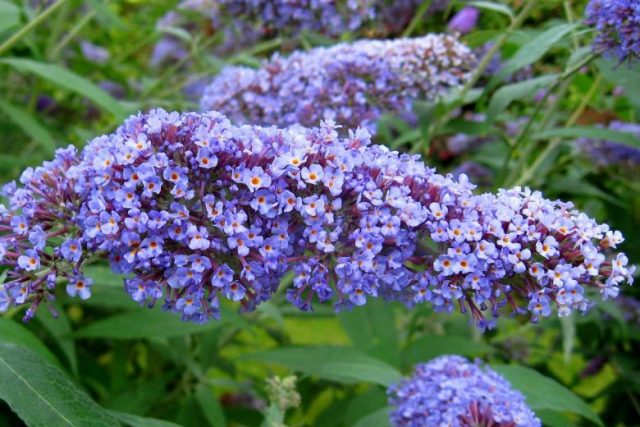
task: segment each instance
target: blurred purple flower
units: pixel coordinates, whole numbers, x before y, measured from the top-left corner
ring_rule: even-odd
[[[461,86],[469,76],[475,58],[469,49],[453,35],[429,34],[418,38],[403,38],[392,40],[362,40],[352,43],[342,43],[326,48],[316,48],[309,51],[297,51],[286,57],[275,55],[257,70],[244,67],[229,67],[216,77],[206,90],[201,101],[201,109],[220,111],[238,123],[287,126],[295,124],[314,126],[324,119],[334,120],[339,124],[351,127],[365,126],[372,132],[381,113],[410,114],[415,99],[434,100],[453,88]]]
[[[468,33],[474,29],[477,23],[480,14],[479,9],[472,6],[467,6],[457,12],[454,16],[449,22],[448,26],[448,30],[452,32],[457,32],[464,35]]]
[[[602,167],[613,166],[619,166],[631,168],[636,168],[640,167],[640,149],[634,146],[613,141],[591,138],[579,138],[576,142],[578,150],[587,156],[597,165]],[[613,121],[609,124],[608,129],[621,132],[625,132],[635,136],[640,139],[640,124]]]
[[[83,55],[87,60],[98,64],[102,65],[109,61],[110,57],[110,54],[108,50],[104,48],[94,44],[87,40],[83,40],[80,44],[80,48]]]
[[[594,51],[601,53],[606,57],[617,57],[620,61],[631,60],[638,60],[640,56],[640,1],[636,0],[591,0],[585,10],[586,24],[594,26],[598,32],[593,42]]]

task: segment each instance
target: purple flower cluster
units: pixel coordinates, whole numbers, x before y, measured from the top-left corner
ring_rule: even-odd
[[[58,277],[67,279],[69,295],[89,298],[92,281],[82,275],[82,263],[93,254],[109,260],[112,270],[127,276],[124,289],[141,305],[163,300],[166,309],[181,313],[184,320],[203,321],[219,315],[219,298],[237,301],[247,310],[272,297],[285,273],[294,271],[293,285],[286,291],[288,300],[302,310],[310,310],[314,301],[333,301],[337,310],[367,303],[367,298],[384,297],[412,304],[430,302],[438,312],[467,311],[478,326],[489,327],[503,305],[518,313],[529,311],[533,318],[550,315],[554,303],[562,316],[589,308],[587,289],[594,289],[605,298],[617,296],[620,283],[631,280],[632,269],[623,253],[606,257],[607,248],[615,248],[623,236],[572,209],[572,204],[550,201],[527,189],[502,190],[496,195],[474,195],[466,177],[440,176],[414,156],[402,155],[371,143],[368,131],[360,128],[341,138],[331,121],[310,129],[299,127],[283,129],[233,125],[219,112],[178,114],[159,110],[129,118],[115,133],[95,138],[79,156],[71,149],[59,150],[54,161],[22,174],[20,187],[11,183],[3,189],[10,205],[0,211],[0,263],[10,269],[0,295],[0,309],[31,302],[28,318],[41,302],[51,298]]]
[[[576,148],[597,165],[601,167],[618,166],[634,169],[640,167],[640,149],[636,147],[629,145],[612,141],[584,137],[576,140]],[[616,131],[629,133],[640,139],[640,124],[629,123],[617,121],[614,121],[609,124],[608,129]]]
[[[216,3],[221,16],[233,19],[240,19],[255,23],[260,23],[262,27],[271,31],[278,31],[284,29],[294,30],[298,32],[306,30],[333,36],[337,36],[346,31],[352,31],[357,29],[375,16],[376,3],[384,3],[377,0],[273,0],[268,2],[260,0],[218,0]]]
[[[390,404],[393,408],[390,418],[392,425],[396,427],[422,427],[427,426],[472,427],[484,426],[491,427],[534,427],[542,425],[540,420],[527,405],[524,396],[512,387],[509,382],[496,372],[478,362],[472,363],[460,356],[450,355],[438,357],[425,364],[416,365],[413,376],[396,385],[389,388],[388,392]]]
[[[594,50],[608,57],[618,57],[620,61],[631,60],[636,60],[640,58],[640,3],[636,0],[591,0],[585,10],[586,24],[594,26],[598,32],[593,43]]]
[[[409,115],[414,99],[433,100],[449,89],[460,86],[469,76],[474,60],[470,50],[453,36],[433,34],[418,38],[387,41],[364,40],[353,43],[343,43],[327,48],[317,48],[307,52],[298,51],[285,58],[275,55],[257,70],[240,67],[227,68],[207,87],[201,101],[201,109],[219,111],[238,123],[286,126],[297,124],[314,127],[322,120],[330,119],[348,127],[365,126],[371,131],[375,129],[375,122],[383,112],[388,111]]]

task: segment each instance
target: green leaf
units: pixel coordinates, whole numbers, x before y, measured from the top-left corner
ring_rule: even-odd
[[[109,413],[115,417],[120,421],[127,426],[134,427],[180,427],[179,425],[168,421],[153,418],[149,418],[122,412],[110,410]]]
[[[352,348],[324,346],[307,347],[287,347],[259,352],[242,356],[242,359],[258,361],[283,365],[294,371],[298,371],[327,380],[345,383],[352,383],[362,381],[388,386],[399,381],[402,377],[399,371],[383,362],[360,352]]]
[[[59,307],[57,303],[50,303],[57,312],[55,319],[49,310],[38,310],[35,319],[52,338],[58,346],[66,358],[73,374],[77,374],[77,358],[74,341],[71,336],[72,331],[70,322],[64,310]]]
[[[143,308],[139,308],[134,311],[119,314],[91,324],[76,331],[74,336],[81,338],[136,339],[155,338],[166,338],[199,333],[220,327],[221,321],[211,320],[204,324],[199,324],[181,321],[179,314],[162,311],[158,308],[152,310]]]
[[[60,366],[60,364],[58,360],[48,349],[30,330],[13,320],[0,318],[0,342],[5,343],[10,343],[28,348],[53,365]]]
[[[624,89],[624,94],[637,105],[640,105],[640,95],[637,89],[637,85],[640,80],[640,63],[629,63],[621,64],[616,60],[610,60],[600,59],[595,62],[597,66],[604,77],[608,82]]]
[[[211,427],[223,427],[227,425],[226,422],[224,412],[220,403],[210,388],[200,383],[196,388],[195,395],[197,401],[203,414]]]
[[[589,126],[578,126],[569,128],[553,128],[538,132],[530,137],[535,140],[541,140],[553,138],[588,138],[599,139],[616,142],[640,148],[640,139],[631,133]]]
[[[622,208],[626,207],[622,201],[585,180],[580,176],[562,176],[554,178],[547,186],[547,189],[555,191],[559,193],[569,193],[578,196],[585,196],[593,198],[598,198],[609,202]]]
[[[503,80],[507,76],[526,66],[535,62],[539,59],[553,46],[558,42],[564,39],[567,34],[577,27],[577,24],[563,24],[556,25],[539,34],[526,43],[521,46],[515,55],[506,62],[498,75],[493,78],[489,86],[494,87],[498,82]]]
[[[505,377],[514,387],[522,392],[525,396],[528,404],[534,411],[539,410],[552,410],[560,412],[568,412],[580,415],[603,427],[603,424],[599,417],[584,401],[571,391],[561,384],[550,378],[546,377],[534,370],[522,366],[512,365],[493,365],[493,369]]]
[[[359,420],[353,427],[390,427],[389,415],[392,408],[386,407],[376,411],[369,415]]]
[[[537,90],[552,84],[556,81],[559,76],[558,74],[550,74],[516,83],[503,86],[497,90],[491,99],[487,112],[487,122],[491,122],[495,120],[496,116],[509,106],[515,100],[533,96]]]
[[[5,0],[0,0],[0,34],[9,29],[19,24],[20,20],[20,10],[17,6],[10,2]]]
[[[344,330],[349,336],[354,347],[372,356],[380,359],[395,366],[399,365],[399,351],[398,332],[395,326],[394,313],[388,302],[380,300],[372,300],[363,306],[357,307],[350,311],[344,311],[338,314],[338,318]]]
[[[54,138],[44,126],[32,115],[28,112],[3,100],[0,100],[0,110],[5,114],[29,136],[38,145],[48,154],[52,154],[56,148],[56,144]]]
[[[17,346],[12,344],[0,343],[0,398],[6,401],[13,411],[29,426],[106,426],[111,427],[119,425],[116,419],[92,400],[85,392],[81,390],[59,369],[49,364],[37,354],[26,348]]]
[[[384,408],[388,405],[388,401],[386,393],[382,387],[376,386],[372,386],[364,392],[357,395],[351,399],[347,408],[344,414],[343,423],[347,426],[353,426],[361,419],[375,412],[380,409]]]
[[[0,62],[9,65],[19,71],[32,73],[58,86],[86,97],[90,99],[105,110],[111,113],[119,120],[123,119],[128,115],[128,111],[113,97],[90,81],[56,64],[43,63],[27,59],[15,58],[8,58],[6,59],[1,59]]]
[[[99,286],[107,286],[119,289],[123,289],[125,276],[113,272],[109,267],[110,266],[94,264],[94,265],[83,266],[83,271],[86,276],[92,278],[96,287]]]
[[[424,335],[408,344],[404,351],[404,363],[409,366],[424,362],[439,356],[449,354],[455,354],[470,357],[479,357],[491,352],[493,347],[482,342],[477,342],[465,337],[453,335]]]
[[[511,8],[506,5],[494,2],[488,1],[470,1],[468,4],[482,9],[494,11],[505,15],[512,20],[514,19],[514,14]]]

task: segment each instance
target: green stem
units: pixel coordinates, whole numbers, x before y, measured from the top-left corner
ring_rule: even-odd
[[[96,10],[92,10],[92,11],[85,15],[81,20],[77,22],[74,26],[65,36],[51,51],[48,58],[52,59],[56,58],[60,52],[82,29],[86,25],[91,21],[96,14]]]
[[[549,144],[537,158],[531,166],[524,171],[514,184],[516,186],[524,185],[534,176],[538,169],[547,158],[558,146],[561,143],[562,139],[556,138],[549,142]],[[582,99],[580,104],[566,122],[565,127],[570,127],[574,125],[596,92],[602,79],[600,74],[593,83],[588,92]]]
[[[32,20],[26,25],[4,42],[0,47],[0,54],[1,54],[9,49],[26,35],[49,17],[58,10],[61,6],[65,4],[68,0],[59,0]]]
[[[45,54],[47,55],[47,59],[52,60],[53,58],[50,53],[56,42],[60,36],[63,30],[63,27],[67,24],[68,20],[68,16],[70,12],[71,3],[67,2],[61,9],[56,16],[53,24],[48,29],[50,34],[47,41],[46,45]]]
[[[481,77],[495,55],[501,48],[512,33],[521,26],[529,15],[536,3],[536,0],[528,0],[526,4],[507,29],[498,39],[483,57],[471,78],[465,85],[462,90],[459,97],[460,99],[464,99],[465,95],[472,89]]]
[[[427,12],[430,6],[431,6],[432,0],[425,0],[420,6],[417,10],[413,18],[407,27],[402,33],[402,37],[409,37],[413,32],[419,23]]]
[[[568,22],[572,24],[576,21],[571,4],[571,0],[565,0],[563,3],[565,14]],[[575,28],[571,30],[571,35],[573,46],[575,50],[579,49],[579,43],[576,34]]]
[[[510,25],[486,53],[482,58],[471,77],[463,87],[457,97],[458,101],[451,106],[439,119],[435,121],[432,128],[429,133],[431,135],[437,135],[437,131],[449,120],[452,113],[456,108],[464,103],[464,98],[468,93],[476,84],[483,75],[486,69],[495,55],[502,47],[507,40],[510,34],[520,27],[529,15],[536,3],[536,0],[528,0],[518,15],[513,20]]]
[[[517,150],[528,134],[537,116],[546,102],[548,98],[556,89],[562,85],[560,95],[556,97],[556,100],[552,106],[548,108],[542,123],[547,124],[550,118],[557,108],[557,106],[567,89],[569,82],[569,78],[583,67],[591,62],[597,56],[591,55],[582,61],[564,72],[560,77],[548,90],[543,98],[538,104],[515,140],[503,165],[502,171],[505,173],[511,160],[513,159]],[[526,161],[532,148],[530,146],[528,152],[522,156],[522,162]],[[502,184],[515,180],[511,175],[508,180],[503,180]],[[514,172],[522,170],[523,164],[518,167],[514,168]]]

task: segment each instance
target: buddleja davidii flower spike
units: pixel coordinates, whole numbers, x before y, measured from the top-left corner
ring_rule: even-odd
[[[540,420],[527,405],[524,396],[513,388],[502,376],[479,362],[472,363],[460,356],[448,355],[436,358],[427,363],[417,365],[412,376],[393,386],[388,389],[389,402],[393,409],[390,415],[391,424],[395,427],[447,426],[454,427],[538,427],[542,425]]]
[[[591,0],[585,8],[585,23],[595,27],[597,31],[593,44],[593,49],[607,57],[616,57],[621,61],[637,61],[640,57],[640,3],[636,0]]]
[[[461,86],[468,79],[475,60],[471,51],[454,36],[432,34],[425,37],[384,41],[364,40],[353,43],[343,43],[327,48],[317,48],[307,52],[298,51],[287,57],[275,55],[257,70],[243,67],[225,68],[206,89],[201,100],[201,109],[218,111],[226,115],[236,123],[287,126],[295,124],[314,126],[325,118],[351,128],[363,125],[373,132],[377,120],[384,111],[410,117],[415,99],[432,100],[441,96],[449,90]]]
[[[25,320],[31,319],[39,305],[53,298],[52,292],[59,278],[70,283],[67,288],[70,294],[85,299],[90,296],[91,280],[82,276],[79,268],[84,257],[81,241],[77,239],[81,230],[75,223],[75,218],[83,199],[82,195],[76,192],[74,172],[79,161],[75,148],[58,149],[54,160],[34,169],[28,168],[20,178],[21,187],[13,183],[3,186],[2,195],[9,200],[8,208],[0,204],[0,265],[8,267],[7,275],[0,290],[0,311],[5,311],[12,305],[31,304],[25,315]]]
[[[617,295],[619,285],[632,277],[624,254],[605,256],[623,237],[564,203],[550,201],[527,189],[502,190],[496,195],[475,195],[464,174],[458,180],[437,174],[414,156],[402,155],[370,142],[370,134],[361,128],[340,137],[334,124],[326,122],[318,128],[234,126],[221,113],[169,113],[159,110],[130,118],[115,133],[92,140],[79,157],[64,161],[66,150],[58,154],[53,185],[46,176],[50,166],[23,175],[24,188],[9,187],[10,209],[2,213],[4,262],[11,270],[12,280],[4,285],[2,308],[50,298],[52,282],[42,278],[52,264],[56,274],[64,264],[71,296],[88,297],[89,280],[81,275],[79,251],[108,258],[113,271],[131,276],[125,280],[126,291],[142,305],[162,300],[166,309],[182,313],[184,320],[203,321],[219,315],[219,298],[238,301],[248,310],[272,297],[286,271],[294,270],[293,283],[286,298],[302,310],[310,310],[314,301],[333,301],[337,310],[365,304],[369,298],[382,297],[411,304],[429,302],[439,311],[468,311],[478,327],[491,327],[500,307],[509,306],[513,312],[530,312],[534,319],[550,315],[554,303],[562,316],[589,308],[586,289],[597,289],[605,298]],[[35,236],[32,242],[24,236],[39,235],[38,227],[50,235],[66,239],[43,248]],[[63,201],[66,214],[58,214]]]

